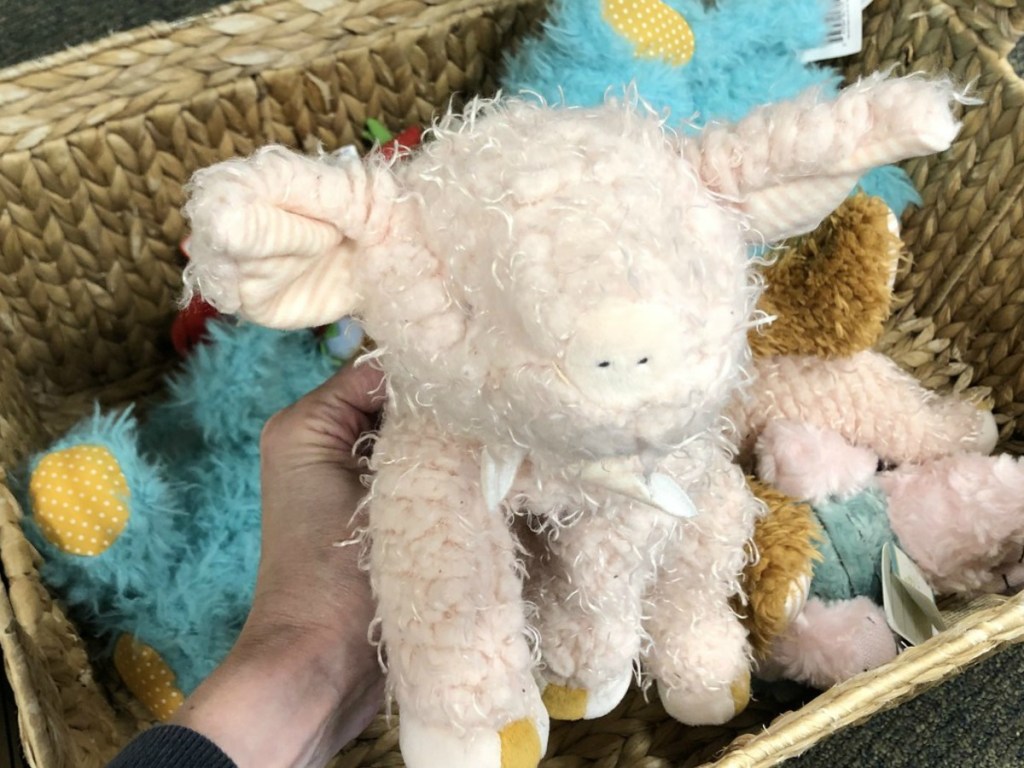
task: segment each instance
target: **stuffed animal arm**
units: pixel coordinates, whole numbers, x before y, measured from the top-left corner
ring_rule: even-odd
[[[832,179],[855,173],[849,158],[885,163],[927,144],[939,124],[950,140],[955,130],[949,86],[917,79],[869,82],[835,103],[768,106],[735,126],[714,128],[709,140],[671,135],[656,116],[630,103],[560,110],[524,100],[476,101],[464,116],[445,116],[421,150],[400,164],[304,158],[277,147],[197,173],[186,210],[193,226],[186,283],[224,310],[273,327],[315,326],[354,312],[375,342],[390,394],[372,465],[376,475],[368,502],[371,570],[391,690],[401,709],[401,747],[408,766],[536,766],[546,746],[548,705],[579,716],[596,716],[613,706],[641,646],[668,709],[689,722],[722,722],[745,703],[748,649],[738,619],[730,610],[758,506],[729,457],[722,409],[741,380],[756,290],[747,244],[794,233],[822,219],[842,197]],[[553,595],[574,584],[590,599],[537,605],[551,666],[535,664],[523,594],[521,546],[511,527],[517,512],[566,541],[550,548]],[[801,194],[819,178],[830,193],[811,196],[791,222],[763,216],[765,195]],[[603,566],[627,587],[590,582],[595,566],[578,550],[603,530],[612,532]],[[585,634],[607,639],[596,650],[568,639]],[[703,658],[712,636],[716,660]],[[606,600],[616,611],[591,610]],[[882,120],[880,107],[900,107]]]
[[[749,389],[745,398],[737,398],[729,410],[743,442],[743,453],[748,454],[758,436],[772,420],[785,419],[806,423],[837,432],[844,440],[866,447],[886,462],[924,461],[961,450],[988,453],[996,444],[997,430],[993,416],[965,399],[938,397],[886,356],[869,349],[841,358],[830,359],[799,355],[777,355],[755,359],[754,376],[760,385]]]

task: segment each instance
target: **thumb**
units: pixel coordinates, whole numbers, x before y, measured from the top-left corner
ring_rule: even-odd
[[[383,373],[371,363],[344,366],[317,388],[271,418],[267,423],[261,437],[261,450],[266,463],[279,469],[326,460],[331,463],[357,464],[352,452],[363,433],[374,428],[374,418],[384,401]]]

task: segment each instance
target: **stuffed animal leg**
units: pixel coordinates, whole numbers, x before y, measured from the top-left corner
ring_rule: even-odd
[[[750,650],[746,631],[732,605],[740,591],[739,576],[748,557],[748,545],[756,518],[764,511],[759,501],[752,495],[739,468],[723,457],[708,468],[706,481],[694,501],[711,519],[701,527],[682,525],[667,546],[659,578],[650,597],[646,627],[652,639],[643,659],[646,670],[657,683],[660,699],[668,712],[681,722],[696,725],[725,723],[747,706],[750,694]],[[700,565],[710,560],[716,564],[710,570]]]
[[[967,454],[956,454],[917,465],[906,464],[879,475],[877,482],[887,497],[892,528],[907,553],[923,571],[933,589],[939,593],[1000,592],[1018,587],[1022,581],[1021,564],[1024,560],[1024,462],[1019,458],[1006,455],[987,456]]]
[[[518,565],[518,549],[502,511],[490,509],[480,487],[481,468],[473,450],[443,434],[429,419],[412,420],[387,420],[376,443],[372,461],[375,477],[372,493],[369,532],[373,542],[370,564],[382,636],[388,639],[388,691],[401,703],[401,750],[409,768],[433,768],[440,754],[449,768],[476,768],[480,766],[535,766],[547,744],[548,716],[533,676],[533,654],[528,644]]]
[[[733,415],[747,452],[770,420],[784,419],[811,424],[837,432],[845,439],[869,448],[887,462],[921,461],[960,451],[988,453],[995,445],[997,432],[992,415],[961,399],[940,397],[926,389],[888,357],[866,349],[847,358],[823,359],[817,357],[780,355],[755,360],[753,376],[759,385],[749,390],[749,396],[736,402]]]
[[[645,596],[656,578],[656,565],[670,536],[679,535],[675,519],[642,503],[631,503],[540,532],[545,548],[530,564],[529,598],[537,607],[536,627],[544,663],[538,673],[543,681],[543,699],[552,718],[563,720],[592,719],[606,714],[620,702],[629,687],[640,654]]]
[[[883,608],[870,598],[860,596],[848,599],[831,601],[812,596],[783,632],[772,641],[765,656],[757,661],[757,675],[766,680],[789,679],[822,689],[828,688],[858,674],[878,667],[894,659],[900,651],[896,639],[888,625]]]
[[[745,633],[730,603],[740,590],[735,576],[748,557],[747,542],[760,507],[737,468],[714,450],[711,464],[691,492],[692,504],[709,516],[698,525],[637,504],[576,521],[551,531],[547,554],[532,565],[529,598],[537,603],[545,703],[554,719],[598,718],[617,704],[625,693],[638,662],[644,673],[658,684],[663,702],[674,717],[688,724],[721,724],[745,708],[749,695],[749,655]],[[693,467],[678,458],[665,463],[664,471],[683,478]],[[709,556],[717,565],[707,573]]]
[[[266,419],[325,380],[333,367],[310,333],[281,333],[252,325],[209,324],[209,343],[194,347],[181,370],[169,377],[163,398],[144,413],[98,413],[81,424],[28,465],[23,491],[26,533],[43,556],[42,577],[111,660],[126,685],[157,719],[168,719],[184,699],[228,653],[249,612],[260,546],[259,434]]]

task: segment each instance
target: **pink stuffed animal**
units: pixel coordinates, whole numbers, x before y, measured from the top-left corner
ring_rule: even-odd
[[[750,362],[746,340],[758,288],[747,246],[806,231],[831,211],[868,167],[946,148],[957,132],[948,84],[916,79],[864,81],[829,103],[810,96],[757,111],[735,126],[711,125],[698,139],[672,135],[657,116],[629,101],[585,109],[553,108],[523,100],[475,101],[464,115],[446,115],[420,150],[399,164],[304,157],[274,146],[196,173],[186,211],[194,226],[186,282],[221,310],[281,329],[320,325],[354,312],[379,346],[374,356],[387,374],[388,404],[371,463],[375,476],[369,502],[370,567],[391,691],[401,708],[401,748],[409,767],[484,768],[536,766],[546,746],[549,706],[563,716],[598,717],[620,701],[639,662],[655,679],[668,710],[686,722],[723,722],[746,703],[749,681],[747,640],[731,608],[758,504],[731,458],[722,411]],[[524,551],[514,532],[515,517],[543,532],[544,558],[531,585],[536,617],[523,594]]]
[[[788,496],[810,502],[821,516],[857,512],[856,533],[869,541],[894,540],[915,562],[936,594],[1003,592],[1018,589],[1024,582],[1024,461],[1007,455],[990,456],[963,450],[929,457],[878,472],[877,439],[866,429],[858,446],[828,428],[781,418],[769,421],[757,441],[758,476]],[[767,677],[785,677],[825,688],[892,659],[898,648],[877,595],[828,600],[816,593],[801,607],[795,604],[790,627],[774,640],[760,673]],[[949,431],[935,437],[936,451],[966,436],[964,447],[989,448],[989,442],[979,446],[973,434],[961,435]],[[878,570],[880,552],[862,552],[863,567]],[[951,411],[971,407],[952,398],[933,398]],[[831,533],[832,543],[846,523],[841,522]],[[829,591],[812,583],[812,592]],[[974,420],[985,424],[987,413]]]
[[[1024,583],[1024,463],[1007,456],[988,456],[998,439],[993,415],[960,398],[930,393],[886,356],[867,349],[846,358],[782,355],[759,358],[753,363],[754,383],[729,409],[759,479],[791,498],[810,502],[821,519],[838,521],[829,548],[837,548],[835,536],[854,535],[861,541],[896,540],[922,570],[936,594],[1005,591]],[[827,557],[825,566],[815,565],[815,582],[800,581],[789,603],[789,628],[774,640],[767,657],[758,666],[764,677],[786,677],[824,688],[894,658],[898,648],[876,594],[836,598],[837,584],[829,582]],[[846,566],[869,571],[875,591],[880,549],[857,553],[864,563]],[[855,526],[847,528],[843,517],[856,516]]]

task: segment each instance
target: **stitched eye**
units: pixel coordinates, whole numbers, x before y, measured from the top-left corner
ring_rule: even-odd
[[[611,366],[611,362],[606,360],[605,361],[601,361],[597,363],[597,367],[604,368],[610,367]]]
[[[649,358],[645,356],[646,357],[644,357],[637,361],[637,365],[643,365],[649,362]]]

